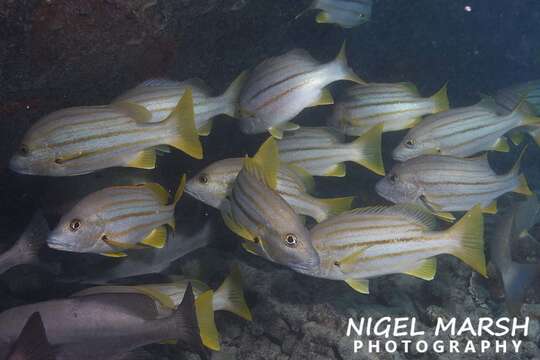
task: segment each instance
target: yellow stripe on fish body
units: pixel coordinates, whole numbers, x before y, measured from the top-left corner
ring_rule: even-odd
[[[344,28],[351,28],[362,24],[370,20],[372,11],[372,0],[315,0],[310,8],[321,10],[316,19],[317,23],[334,23],[339,25]]]
[[[493,201],[503,194],[511,191],[523,193],[530,193],[523,175],[519,175],[519,160],[515,165],[513,169],[506,174],[498,175],[491,169],[486,156],[468,159],[433,155],[426,155],[395,165],[385,178],[380,180],[376,186],[377,193],[388,200],[397,203],[415,203],[423,205],[435,212],[458,211],[467,211],[477,204],[485,209],[491,207]]]
[[[186,91],[174,110],[164,121],[156,123],[148,122],[147,109],[131,104],[125,104],[121,107],[109,106],[71,108],[55,112],[38,121],[27,133],[23,139],[20,151],[11,158],[10,167],[17,172],[36,175],[59,176],[81,175],[105,168],[119,166],[149,168],[155,167],[153,152],[152,148],[161,145],[169,145],[177,148],[196,158],[202,158],[202,147],[195,128],[191,91]]]
[[[329,125],[341,130],[344,134],[357,136],[363,134],[375,125],[384,124],[384,131],[395,131],[413,127],[426,115],[448,110],[448,98],[445,86],[430,98],[422,98],[414,85],[405,83],[391,84],[380,84],[372,83],[363,85],[357,85],[348,89],[343,99],[337,101],[333,114],[329,120]]]
[[[453,254],[485,276],[485,263],[483,243],[483,221],[480,207],[474,208],[455,225],[446,231],[437,231],[437,224],[434,217],[428,212],[420,207],[412,205],[398,205],[388,207],[373,207],[354,210],[337,216],[315,226],[311,231],[311,239],[321,259],[321,272],[316,276],[338,280],[363,279],[394,273],[409,273],[428,278],[425,269],[419,270],[429,258],[442,254]]]
[[[282,132],[281,127],[291,120],[305,108],[319,104],[328,104],[327,93],[323,91],[324,87],[337,80],[351,80],[356,82],[363,83],[347,65],[344,48],[334,61],[322,65],[315,60],[304,50],[294,50],[284,55],[268,59],[260,64],[253,70],[242,91],[240,97],[241,130],[248,134],[261,133],[269,130],[279,138]]]
[[[382,175],[384,174],[384,167],[382,162],[381,143],[382,125],[378,125],[371,129],[354,141],[347,144],[330,141],[324,142],[319,140],[319,144],[310,137],[304,137],[303,128],[285,137],[278,142],[281,161],[284,163],[302,168],[312,175],[323,176],[337,176],[341,177],[345,176],[345,169],[344,162],[352,161],[364,166],[376,173]],[[327,139],[333,139],[333,131],[328,131],[327,135]]]
[[[484,151],[497,149],[501,138],[504,134],[517,127],[539,122],[540,118],[536,118],[526,113],[521,105],[509,115],[498,115],[495,105],[492,101],[485,100],[477,105],[463,108],[459,108],[426,117],[423,121],[409,131],[402,141],[394,151],[393,156],[395,160],[404,161],[421,155],[436,154],[460,157],[467,157]]]

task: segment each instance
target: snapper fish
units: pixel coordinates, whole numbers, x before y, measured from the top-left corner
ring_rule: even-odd
[[[335,60],[325,64],[321,64],[310,56],[305,50],[296,49],[280,56],[268,59],[257,66],[250,74],[241,93],[239,102],[240,128],[245,134],[256,134],[268,131],[275,137],[279,139],[283,137],[283,130],[297,130],[299,126],[288,122],[300,113],[304,108],[321,105],[334,104],[330,93],[325,87],[333,82],[341,80],[348,80],[359,83],[364,83],[347,64],[345,48],[344,45]]]
[[[223,114],[233,117],[237,114],[238,99],[245,77],[245,73],[242,73],[229,87],[221,96],[212,97],[211,92],[201,79],[192,79],[182,82],[164,79],[154,79],[148,80],[121,95],[113,101],[113,104],[129,108],[136,107],[142,107],[139,111],[145,115],[145,121],[154,122],[160,122],[164,120],[171,114],[182,95],[188,89],[192,89],[195,122],[199,135],[204,136],[209,135],[212,127],[212,119],[217,116]]]
[[[287,135],[278,142],[280,157],[282,163],[303,169],[311,175],[345,177],[346,171],[345,162],[350,161],[358,163],[379,175],[385,174],[381,151],[381,137],[383,127],[380,123],[350,143],[340,142],[331,128],[321,128],[317,129],[307,128],[301,128],[293,133]]]
[[[468,211],[478,203],[486,213],[496,213],[497,209],[496,198],[508,192],[514,192],[530,196],[532,193],[523,174],[519,174],[520,166],[520,159],[508,173],[501,175],[496,174],[491,168],[486,155],[474,158],[465,159],[446,156],[432,155],[424,155],[395,165],[387,175],[377,183],[375,188],[377,193],[384,198],[397,204],[412,203],[424,206],[444,218],[453,219],[452,215],[445,212],[460,211]]]
[[[421,206],[407,205],[380,206],[356,209],[334,217],[313,227],[310,232],[311,240],[320,258],[320,271],[311,275],[323,278],[346,281],[352,288],[361,293],[369,293],[368,279],[379,276],[396,273],[403,273],[431,281],[436,273],[436,255],[449,254],[457,257],[480,274],[486,277],[483,230],[483,217],[479,206],[474,207],[458,222],[450,228],[443,231],[437,230],[437,223],[435,217]]]
[[[202,148],[194,122],[192,92],[189,88],[184,94],[174,109],[164,121],[154,123],[149,122],[148,111],[141,106],[94,106],[69,108],[54,112],[41,119],[27,131],[17,152],[10,160],[10,169],[16,172],[31,175],[56,176],[68,176],[81,175],[111,167],[132,167],[146,169],[154,169],[156,162],[156,146],[169,145],[185,152],[192,157],[199,159],[203,157]]]
[[[276,191],[279,162],[279,158],[277,146],[273,138],[269,138],[261,147],[253,158],[247,157],[244,161],[243,166],[235,181],[229,197],[228,206],[220,210],[227,226],[239,236],[260,246],[265,259],[287,266],[300,273],[309,273],[318,268],[319,264],[316,253],[309,239],[309,232],[300,217],[294,210]]]
[[[168,205],[168,192],[158,184],[150,183],[134,186],[121,186],[106,188],[91,194],[84,198],[69,212],[62,217],[59,223],[49,236],[47,240],[48,246],[56,250],[86,253],[95,253],[113,257],[121,257],[126,256],[125,250],[140,249],[145,247],[164,248],[167,237],[167,229],[165,225],[175,228],[174,210],[176,205],[183,193],[185,181],[184,175],[172,203]]]
[[[320,222],[333,215],[349,210],[354,197],[348,197],[325,199],[316,198],[308,193],[314,188],[314,181],[311,175],[299,168],[294,169],[282,164],[278,169],[276,191],[298,214],[309,216]],[[217,209],[221,209],[224,205],[238,175],[242,168],[244,159],[240,158],[231,158],[215,162],[205,168],[186,183],[186,192],[204,203]]]
[[[425,115],[433,114],[449,110],[449,105],[446,85],[435,94],[428,98],[422,97],[414,85],[409,83],[386,84],[382,83],[372,83],[361,85],[356,85],[348,89],[343,97],[335,103],[333,115],[329,118],[328,125],[334,127],[347,135],[356,136],[362,135],[374,126],[383,124],[383,132],[402,130],[413,127],[419,123]]]
[[[345,28],[351,28],[366,23],[371,19],[373,0],[315,0],[309,8],[300,15],[309,10],[320,10],[316,18],[317,23],[333,23]]]
[[[476,105],[462,108],[452,109],[448,111],[428,116],[421,122],[409,131],[398,146],[393,150],[393,158],[398,161],[405,161],[423,155],[445,155],[459,157],[468,157],[485,151],[492,150],[509,152],[509,145],[502,136],[517,127],[540,123],[540,118],[531,115],[520,106],[508,115],[499,115],[492,101],[485,100]]]

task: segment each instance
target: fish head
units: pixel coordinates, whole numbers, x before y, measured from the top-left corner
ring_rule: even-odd
[[[185,191],[193,197],[206,204],[215,208],[220,208],[227,195],[230,191],[233,184],[242,166],[242,159],[235,158],[218,161],[206,167],[198,173],[186,183]]]
[[[94,250],[102,246],[102,238],[106,232],[106,223],[101,216],[99,208],[92,203],[92,194],[77,204],[73,209],[62,217],[54,230],[49,235],[47,242],[49,247],[57,250],[75,252],[99,252]]]
[[[434,155],[440,153],[440,145],[429,136],[425,136],[417,131],[409,131],[409,133],[405,136],[401,142],[394,150],[392,155],[394,160],[400,161],[404,161],[423,155]]]
[[[378,194],[384,198],[395,203],[417,203],[421,195],[421,189],[416,180],[416,174],[412,171],[407,171],[406,163],[402,164],[398,164],[392,168],[392,170],[382,179],[377,182],[375,189]]]
[[[318,273],[320,269],[320,258],[311,241],[309,232],[304,225],[299,222],[294,226],[266,231],[260,240],[260,245],[263,253],[271,260],[275,262],[288,267],[300,273],[313,275]]]

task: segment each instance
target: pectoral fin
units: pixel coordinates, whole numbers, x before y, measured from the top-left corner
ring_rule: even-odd
[[[245,239],[250,241],[254,241],[254,237],[247,229],[236,222],[228,212],[224,211],[222,211],[222,217],[227,227],[233,232],[239,236]]]

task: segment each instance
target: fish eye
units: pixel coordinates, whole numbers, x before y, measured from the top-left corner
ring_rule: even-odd
[[[405,145],[410,148],[412,148],[415,144],[416,143],[414,139],[410,139],[406,141]]]
[[[101,240],[104,241],[108,241],[108,236],[105,234],[104,233],[101,237]]]
[[[392,174],[389,178],[390,182],[393,183],[397,182],[398,178],[399,179],[398,175],[394,174]]]
[[[204,174],[203,174],[199,176],[198,179],[201,184],[207,184],[208,182],[208,176]]]
[[[30,151],[27,145],[23,144],[22,144],[19,149],[19,153],[23,156],[25,156],[25,157],[29,155]]]
[[[62,164],[63,162],[64,161],[60,158],[57,158],[53,161],[57,164]]]
[[[81,226],[81,221],[78,219],[73,219],[70,224],[69,227],[69,229],[73,232],[75,232],[79,230]]]
[[[298,244],[298,240],[296,235],[290,233],[286,235],[285,235],[284,239],[285,241],[285,245],[289,247],[295,248]]]

